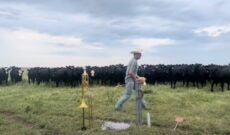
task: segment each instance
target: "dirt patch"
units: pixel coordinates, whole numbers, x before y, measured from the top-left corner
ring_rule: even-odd
[[[10,123],[16,123],[20,125],[22,125],[27,128],[39,131],[41,133],[46,133],[46,132],[51,130],[52,129],[47,129],[47,128],[44,124],[34,123],[29,121],[25,118],[22,117],[18,114],[14,112],[10,111],[0,111],[0,116],[4,117],[2,118],[4,119]]]
[[[10,111],[0,111],[0,115],[2,115],[4,119],[6,119],[8,121],[15,121],[15,122],[23,125],[28,128],[36,128],[37,126],[37,125],[31,122],[30,122],[24,118],[20,117],[19,115],[14,112]]]

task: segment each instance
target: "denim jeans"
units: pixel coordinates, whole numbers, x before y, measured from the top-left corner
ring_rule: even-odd
[[[132,94],[133,90],[135,91],[135,92],[136,93],[136,92],[134,89],[134,81],[126,81],[126,90],[125,90],[123,95],[117,102],[115,106],[115,109],[120,110],[122,109],[124,103],[129,99]],[[143,108],[146,108],[146,104],[144,99],[142,99],[142,102]],[[136,95],[137,95],[137,94],[134,94]]]

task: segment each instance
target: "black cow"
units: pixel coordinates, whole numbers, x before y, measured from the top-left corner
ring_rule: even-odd
[[[170,78],[171,88],[176,88],[176,84],[179,80],[179,82],[182,81],[183,81],[183,84],[185,84],[185,67],[182,65],[173,65],[175,66],[171,66],[171,68],[169,72],[170,72]]]
[[[39,69],[40,68],[32,68],[28,69],[28,81],[30,85],[31,81],[33,83],[35,83],[37,76],[38,73],[37,73]]]
[[[60,82],[61,83],[63,83],[67,84],[67,81],[68,77],[71,77],[66,75],[69,75],[67,73],[67,69],[65,68],[54,68],[52,69],[51,70],[51,80],[55,82],[57,87],[59,87]]]
[[[41,83],[49,83],[50,79],[50,69],[48,68],[39,68],[36,73],[37,73],[36,76],[37,84],[39,85]]]
[[[22,76],[24,71],[21,69],[17,67],[11,67],[10,70],[11,68],[10,74],[11,82],[14,84],[19,82],[22,81]]]
[[[0,84],[4,83],[7,84],[8,82],[8,71],[4,68],[0,68]]]
[[[222,92],[224,91],[224,85],[226,82],[228,86],[228,90],[230,90],[230,66],[225,66],[223,67],[216,67],[216,69],[212,72],[210,76],[211,78],[212,83],[211,84],[211,90],[213,93],[214,89],[213,91],[214,84],[218,85],[216,84],[220,83]]]
[[[202,88],[206,85],[206,81],[210,80],[209,79],[209,75],[210,73],[208,69],[204,66],[200,65],[196,65],[195,70],[195,77],[197,88]],[[200,83],[200,87],[199,85]]]

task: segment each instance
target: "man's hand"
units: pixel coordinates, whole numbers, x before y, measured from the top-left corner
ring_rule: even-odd
[[[131,78],[135,81],[137,78],[136,79],[137,76],[132,72],[130,72],[128,73]]]

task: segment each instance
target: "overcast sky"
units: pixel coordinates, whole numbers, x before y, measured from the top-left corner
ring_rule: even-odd
[[[50,66],[48,67],[74,65],[77,66],[94,65],[127,64],[131,57],[130,51],[136,48],[143,48],[143,56],[139,63],[154,64],[166,64],[197,63],[208,64],[212,63],[219,64],[230,64],[230,0],[0,0],[0,66],[21,66],[25,67],[42,66]]]

